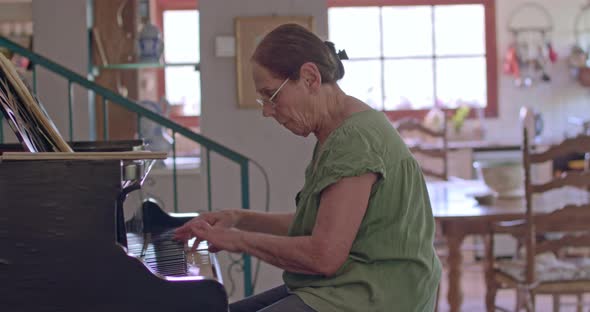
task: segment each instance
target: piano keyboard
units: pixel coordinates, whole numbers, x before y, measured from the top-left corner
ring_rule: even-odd
[[[196,250],[191,250],[191,242],[184,244],[173,239],[174,231],[170,230],[162,233],[151,233],[146,236],[147,240],[144,240],[144,234],[127,233],[128,248],[128,252],[141,260],[154,271],[164,276],[204,276],[213,278],[217,278],[213,270],[206,242],[201,242]]]

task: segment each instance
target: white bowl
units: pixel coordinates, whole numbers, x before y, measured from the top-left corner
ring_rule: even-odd
[[[474,162],[474,166],[477,170],[479,176],[489,188],[496,192],[500,198],[521,197],[524,195],[524,169],[522,163],[518,162],[510,162],[479,161]]]

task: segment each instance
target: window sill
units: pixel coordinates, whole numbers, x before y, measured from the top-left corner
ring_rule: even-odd
[[[150,173],[149,176],[156,177],[169,177],[173,176],[173,172],[172,168],[153,168]],[[200,168],[185,169],[177,168],[177,177],[181,177],[190,176],[192,177],[200,175]]]
[[[189,176],[196,175],[200,174],[200,166],[201,162],[200,157],[177,157],[176,172],[177,176]],[[173,159],[170,157],[164,160],[164,165],[152,168],[150,175],[157,176],[169,176],[173,175]]]
[[[394,122],[404,118],[410,118],[423,119],[426,115],[430,109],[422,109],[420,110],[397,110],[383,111],[390,121]],[[498,118],[498,111],[489,106],[484,109],[484,119],[493,118]],[[443,109],[447,117],[449,117],[455,114],[456,109]],[[476,110],[472,109],[469,113],[467,119],[477,119]]]

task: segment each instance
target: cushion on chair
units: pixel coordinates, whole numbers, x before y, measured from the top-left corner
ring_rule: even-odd
[[[536,256],[536,278],[538,282],[578,281],[579,280],[590,280],[590,258],[558,259],[553,253],[544,253]],[[496,269],[501,272],[520,282],[525,282],[525,261],[520,258],[515,260],[505,260],[496,262]]]

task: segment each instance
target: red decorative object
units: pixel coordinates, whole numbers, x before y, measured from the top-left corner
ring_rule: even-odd
[[[520,78],[520,69],[518,63],[517,53],[516,49],[514,45],[511,45],[511,46],[506,53],[504,60],[504,70],[505,74],[511,75],[516,78]]]
[[[553,48],[551,43],[547,43],[547,46],[549,58],[552,63],[555,63],[557,61],[558,57],[558,56],[554,49]]]

